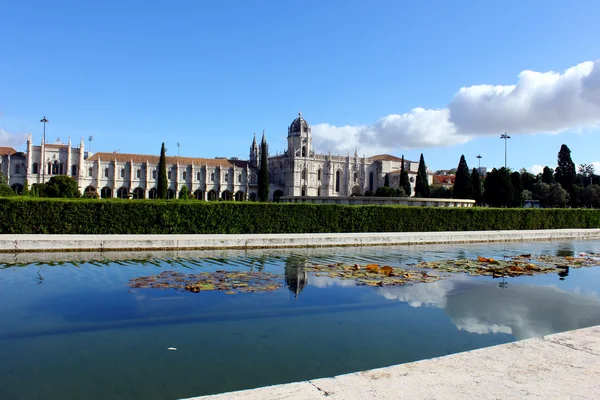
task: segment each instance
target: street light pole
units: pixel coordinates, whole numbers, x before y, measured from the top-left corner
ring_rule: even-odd
[[[481,166],[480,165],[481,161],[480,161],[482,157],[481,155],[477,155],[476,158],[478,158],[478,172],[481,176],[481,168],[480,170]]]
[[[507,169],[507,139],[508,139],[512,138],[506,133],[502,134],[501,133],[501,139],[504,139],[505,143],[505,169]]]
[[[42,169],[42,183],[45,183],[45,167],[46,169],[45,160],[45,143],[46,145],[45,136],[46,132],[45,131],[45,126],[48,121],[45,116],[39,121],[43,123],[43,137],[44,151],[42,152],[40,165]]]

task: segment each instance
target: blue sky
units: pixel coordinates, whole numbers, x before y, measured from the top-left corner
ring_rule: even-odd
[[[562,73],[569,68],[599,59],[600,2],[586,1],[350,1],[102,1],[23,1],[4,2],[0,11],[0,144],[11,144],[24,133],[32,132],[35,144],[40,142],[42,127],[39,121],[44,114],[51,121],[47,127],[47,141],[86,138],[93,134],[92,150],[158,154],[162,140],[174,155],[177,141],[181,143],[181,156],[247,156],[253,133],[265,129],[272,154],[284,149],[288,125],[300,110],[312,126],[318,148],[344,154],[357,146],[359,154],[383,151],[417,160],[422,151],[431,169],[453,168],[464,153],[470,166],[476,166],[476,154],[482,154],[482,165],[491,167],[504,165],[504,148],[499,136],[506,129],[512,137],[508,144],[508,165],[513,168],[555,164],[561,143],[569,144],[575,163],[598,162],[600,107],[579,115],[580,104],[561,104],[563,84],[544,86],[538,92],[556,89],[557,96],[540,100],[543,110],[507,124],[510,108],[495,116],[485,107],[472,103],[450,107],[454,119],[462,111],[461,129],[453,133],[426,118],[417,126],[412,121],[411,109],[446,110],[460,88],[476,85],[516,85],[523,70]],[[578,74],[600,76],[600,62],[580,68]],[[588,86],[588,93],[600,100],[600,84]]]

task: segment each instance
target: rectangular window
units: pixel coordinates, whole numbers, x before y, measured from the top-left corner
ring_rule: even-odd
[[[109,177],[109,168],[105,168],[104,175],[105,177]]]
[[[91,166],[88,170],[88,176],[91,177],[92,177],[93,173],[93,169]]]
[[[36,163],[34,163],[32,167],[33,171],[33,174],[37,174],[38,172],[38,164]]]
[[[201,172],[197,172],[197,181],[200,181],[201,179]]]
[[[215,178],[215,173],[213,173],[215,172],[211,173],[211,181],[214,182]]]
[[[153,179],[156,179],[157,177],[157,171],[155,170],[153,170]]]
[[[141,170],[139,169],[138,168],[136,174],[137,178],[141,178]]]
[[[120,177],[123,178],[125,177],[125,170],[123,167],[120,172]]]
[[[186,180],[186,171],[183,171],[182,174],[182,179],[185,180]]]
[[[171,179],[171,171],[168,171],[167,176],[168,179]]]
[[[224,177],[224,181],[227,182],[228,182],[228,173],[226,173]]]

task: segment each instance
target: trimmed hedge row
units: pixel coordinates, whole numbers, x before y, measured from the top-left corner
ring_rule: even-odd
[[[142,200],[97,200],[41,199],[16,197],[18,198],[0,198],[0,234],[201,234],[278,233],[443,231],[537,229],[600,228],[600,210],[588,209],[520,209],[419,207],[366,205],[362,206],[239,202],[218,202]]]

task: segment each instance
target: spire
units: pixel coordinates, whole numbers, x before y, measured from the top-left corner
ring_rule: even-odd
[[[262,143],[266,143],[265,133],[265,129],[263,129],[262,142]]]
[[[252,146],[253,148],[257,146],[256,139],[256,133],[254,133],[254,137],[253,139]]]

